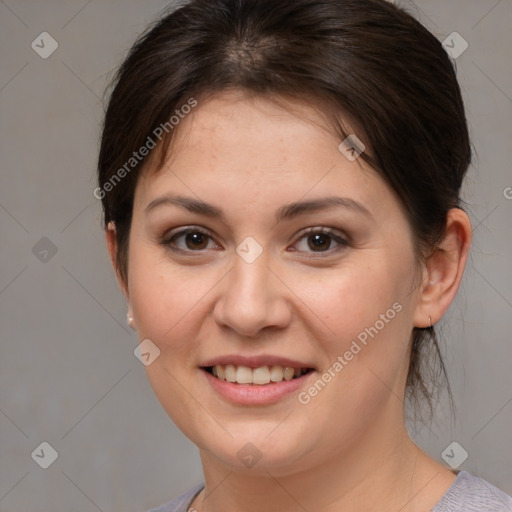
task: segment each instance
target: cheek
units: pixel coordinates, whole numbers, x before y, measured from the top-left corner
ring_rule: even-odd
[[[377,323],[378,330],[384,332],[383,325],[388,326],[398,317],[397,308],[401,313],[407,309],[412,297],[409,292],[412,267],[405,261],[393,263],[393,259],[375,258],[364,262],[362,257],[360,261],[341,265],[338,271],[332,271],[319,281],[307,285],[307,281],[301,280],[301,292],[314,311],[321,312],[321,318],[340,338],[355,338],[361,332]]]
[[[414,295],[410,293],[411,287],[411,274],[414,270],[413,259],[393,257],[377,258],[372,254],[363,263],[364,258],[340,268],[338,272],[331,272],[328,278],[310,285],[305,280],[301,289],[311,310],[321,312],[319,316],[323,324],[327,326],[331,334],[321,339],[322,349],[326,355],[324,371],[330,368],[337,378],[333,379],[342,387],[366,395],[372,390],[378,394],[380,389],[384,393],[395,385],[397,376],[401,375],[407,364],[406,358],[410,333],[412,329],[412,315]]]
[[[156,396],[167,413],[177,426],[188,435],[196,430],[195,425],[204,425],[205,409],[190,391],[183,390],[193,390],[196,367],[195,357],[200,346],[200,330],[206,313],[208,291],[215,285],[216,280],[204,271],[199,279],[197,269],[190,268],[186,269],[170,263],[156,248],[133,243],[131,247],[129,276],[130,298],[140,340],[149,339],[159,348],[160,353],[153,363],[145,367],[147,378]],[[201,438],[197,436],[192,441],[201,446]]]
[[[164,353],[172,344],[173,350],[180,350],[182,345],[191,346],[195,341],[192,329],[201,327],[193,321],[201,310],[204,300],[215,283],[214,279],[209,280],[209,273],[201,272],[201,279],[197,279],[198,271],[192,267],[186,267],[171,263],[163,251],[145,245],[133,243],[130,252],[130,268],[129,275],[130,299],[137,325],[139,337],[151,339]]]
[[[336,334],[317,339],[325,356],[317,380],[312,382],[300,397],[300,402],[309,418],[325,418],[328,404],[327,422],[334,432],[342,432],[346,443],[357,438],[361,429],[377,418],[392,400],[393,406],[401,407],[400,400],[394,399],[403,395],[407,366],[408,338],[411,329],[409,295],[404,278],[407,269],[400,272],[386,264],[377,264],[373,266],[355,266],[340,272],[324,283],[321,294],[313,292],[319,288],[310,287],[307,300],[312,310],[323,312],[320,319]],[[347,418],[357,418],[356,422],[347,422]]]

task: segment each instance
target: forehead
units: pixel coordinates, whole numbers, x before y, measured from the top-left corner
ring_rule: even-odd
[[[163,190],[181,189],[204,199],[216,194],[219,200],[233,200],[232,194],[243,194],[249,200],[257,194],[264,194],[268,202],[278,202],[285,197],[291,201],[300,199],[306,195],[310,198],[333,191],[348,192],[357,200],[372,202],[372,195],[383,194],[382,187],[386,187],[381,177],[361,159],[350,161],[339,149],[341,139],[318,108],[298,102],[283,105],[261,97],[250,97],[238,92],[229,92],[199,102],[192,112],[181,120],[175,131],[163,166],[149,165],[141,177],[135,200],[143,198],[146,203]]]

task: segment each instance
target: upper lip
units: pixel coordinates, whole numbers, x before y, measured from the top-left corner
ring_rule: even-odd
[[[202,367],[211,367],[217,365],[223,365],[246,366],[250,368],[256,368],[264,366],[279,366],[295,368],[313,368],[313,366],[309,364],[287,358],[274,355],[245,356],[239,355],[223,355],[207,360],[200,365]]]

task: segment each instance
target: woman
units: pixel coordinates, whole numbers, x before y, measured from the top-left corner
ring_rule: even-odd
[[[99,159],[99,186],[95,193],[103,202],[108,249],[128,306],[128,322],[139,334],[141,359],[154,392],[171,419],[199,447],[206,483],[155,511],[368,511],[512,511],[512,499],[484,480],[438,463],[417,447],[406,431],[403,400],[423,398],[432,406],[434,396],[421,368],[439,353],[434,328],[454,298],[462,278],[471,242],[471,224],[460,205],[459,190],[472,156],[461,95],[452,65],[440,42],[409,15],[385,0],[193,0],[161,20],[137,42],[118,72],[105,119]]]

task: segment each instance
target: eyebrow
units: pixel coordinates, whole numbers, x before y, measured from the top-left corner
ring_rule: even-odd
[[[306,214],[320,211],[335,207],[343,207],[371,218],[373,217],[369,210],[360,203],[352,199],[341,197],[331,196],[311,200],[294,202],[284,205],[277,210],[275,216],[277,223],[287,220]],[[165,195],[152,200],[145,208],[146,214],[158,207],[164,205],[174,205],[185,209],[190,212],[200,214],[212,218],[216,218],[227,224],[226,218],[222,209],[201,200],[189,197],[172,195]]]

